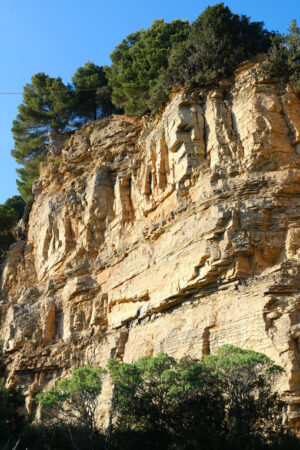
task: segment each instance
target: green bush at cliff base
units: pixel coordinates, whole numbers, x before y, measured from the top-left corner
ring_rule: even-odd
[[[187,357],[177,360],[165,354],[142,358],[132,364],[121,363],[115,360],[110,360],[106,369],[84,366],[73,370],[71,377],[60,380],[54,389],[41,394],[37,398],[48,412],[47,422],[33,425],[28,424],[21,430],[16,428],[8,410],[3,413],[8,434],[0,438],[0,449],[9,434],[10,449],[18,441],[18,450],[84,450],[88,449],[123,450],[166,450],[241,450],[295,450],[299,448],[300,441],[281,426],[281,404],[277,396],[270,390],[283,370],[263,354],[230,346],[224,346],[213,355],[206,356],[203,361]],[[98,396],[102,387],[102,375],[111,376],[113,388],[113,397],[110,417],[113,425],[105,435],[95,428],[95,405],[102,407],[101,400]]]
[[[205,356],[203,364],[216,378],[226,400],[226,428],[227,440],[242,448],[250,448],[254,444],[266,445],[270,442],[275,443],[284,430],[282,426],[282,411],[285,405],[280,399],[278,393],[273,391],[278,377],[283,374],[283,369],[272,362],[266,355],[257,352],[241,349],[230,345],[226,345],[218,349],[214,355]]]
[[[115,387],[114,393],[117,399],[118,419],[117,426],[119,430],[135,430],[145,432],[157,437],[162,436],[166,441],[180,441],[191,444],[205,440],[207,449],[213,448],[221,438],[223,431],[225,404],[222,393],[210,372],[206,371],[200,361],[187,357],[177,361],[164,353],[157,356],[142,358],[133,364],[121,364],[115,360],[111,360],[108,365]]]
[[[11,445],[8,450],[12,449],[14,443],[19,442],[16,450],[91,450],[90,442],[89,431],[86,427],[77,425],[78,426],[68,425],[66,426],[60,423],[54,423],[50,425],[45,425],[43,422],[38,424],[26,424],[20,434],[16,437],[10,439]],[[100,432],[95,438],[93,442],[94,448],[96,450],[105,450],[104,437]]]
[[[134,441],[144,432],[150,447],[163,448],[198,449],[247,449],[270,448],[279,442],[283,445],[287,437],[281,421],[283,403],[272,389],[277,378],[282,373],[282,369],[274,364],[267,356],[256,352],[240,349],[233,346],[224,346],[214,355],[205,357],[203,362],[190,358],[184,358],[177,361],[163,353],[153,358],[145,357],[132,364],[122,364],[114,360],[109,362],[108,367],[112,377],[117,407],[116,437],[132,436]],[[131,443],[122,447],[130,449]],[[135,430],[140,434],[134,435]]]
[[[105,370],[98,367],[93,367],[87,365],[73,370],[71,378],[64,378],[57,383],[54,389],[48,391],[37,395],[37,401],[42,405],[44,420],[59,422],[63,424],[68,424],[74,427],[83,427],[87,430],[90,441],[89,445],[92,450],[94,443],[99,433],[96,427],[96,410],[98,406],[102,387],[102,380]]]

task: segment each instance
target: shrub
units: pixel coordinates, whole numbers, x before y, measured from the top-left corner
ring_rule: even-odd
[[[215,375],[216,379],[222,390],[226,403],[226,427],[228,440],[236,445],[246,449],[254,445],[276,442],[279,435],[284,431],[282,425],[282,409],[284,405],[274,387],[277,379],[283,373],[283,369],[275,364],[264,354],[248,350],[244,350],[230,345],[226,345],[218,349],[214,355],[204,357],[204,366]]]
[[[297,26],[296,20],[292,20],[290,25],[288,34],[275,35],[272,39],[272,45],[266,59],[260,66],[260,73],[264,78],[275,79],[285,83],[290,82],[297,93],[300,93],[300,30]]]
[[[52,422],[60,422],[68,425],[85,427],[88,431],[88,434],[92,445],[98,434],[95,421],[96,410],[99,404],[99,397],[102,387],[102,375],[106,372],[98,366],[94,368],[89,365],[73,369],[71,378],[64,378],[57,383],[55,388],[46,392],[37,395],[37,401],[41,403],[45,417]]]

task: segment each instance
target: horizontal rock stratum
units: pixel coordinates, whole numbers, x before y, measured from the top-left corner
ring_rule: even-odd
[[[256,64],[248,62],[239,67],[232,81],[221,83],[218,89],[175,93],[159,118],[138,120],[125,116],[114,116],[89,123],[69,137],[52,138],[49,161],[41,167],[41,175],[34,187],[35,199],[29,222],[27,240],[16,242],[3,265],[1,288],[1,332],[8,364],[10,384],[21,384],[29,400],[38,392],[52,385],[57,378],[68,374],[72,368],[88,362],[104,365],[109,357],[131,362],[144,355],[154,355],[161,351],[177,357],[187,354],[199,358],[214,351],[225,343],[265,353],[287,370],[279,388],[289,398],[289,421],[297,421],[300,411],[300,101],[289,87],[264,82],[258,77]]]

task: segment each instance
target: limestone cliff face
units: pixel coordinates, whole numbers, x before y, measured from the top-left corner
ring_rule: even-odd
[[[144,355],[153,355],[161,351],[177,357],[187,354],[200,358],[226,343],[263,352],[287,369],[280,387],[290,399],[290,420],[300,415],[300,101],[289,88],[263,83],[258,77],[255,65],[248,63],[237,69],[234,81],[221,84],[219,89],[192,93],[177,92],[157,121],[136,120],[123,116],[104,118],[88,124],[67,139],[52,140],[50,163],[42,167],[40,179],[34,186],[35,200],[30,217],[27,240],[14,245],[3,267],[1,286],[1,336],[4,341],[11,383],[21,383],[29,398],[52,384],[57,377],[64,376],[75,366],[88,362],[103,364],[111,357],[130,362]]]

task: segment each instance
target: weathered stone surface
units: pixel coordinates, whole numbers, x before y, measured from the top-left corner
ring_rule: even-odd
[[[300,410],[300,101],[289,87],[263,83],[258,77],[255,65],[250,63],[237,70],[234,81],[214,90],[189,93],[177,92],[157,120],[135,120],[125,116],[115,116],[90,123],[69,137],[66,147],[54,150],[55,160],[43,165],[40,178],[35,187],[36,197],[30,217],[27,241],[18,242],[11,250],[3,268],[1,284],[1,336],[4,341],[11,383],[21,383],[29,398],[52,384],[56,378],[67,374],[72,367],[88,362],[104,365],[109,357],[132,361],[143,355],[153,355],[161,351],[179,357],[187,353],[200,358],[226,343],[264,352],[287,370],[279,388],[290,400],[290,420],[296,421]]]

